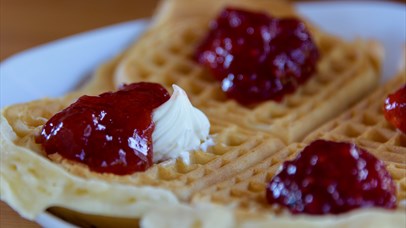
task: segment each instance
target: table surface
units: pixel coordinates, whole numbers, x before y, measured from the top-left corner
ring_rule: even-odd
[[[0,61],[14,54],[35,46],[57,39],[96,28],[139,18],[149,17],[153,12],[158,0],[140,1],[142,0],[122,0],[118,1],[108,0],[90,0],[82,1],[60,0],[56,1],[52,0],[0,0]],[[0,202],[0,227],[17,227],[24,228],[39,227],[38,225],[22,218],[7,205],[3,202]],[[399,0],[398,2],[406,3],[406,0]]]

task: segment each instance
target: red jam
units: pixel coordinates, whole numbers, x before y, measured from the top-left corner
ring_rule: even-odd
[[[385,100],[384,111],[385,118],[393,125],[404,133],[406,134],[406,83],[404,86],[394,93],[389,95]]]
[[[306,147],[294,160],[284,162],[281,170],[270,182],[267,186],[266,193],[267,200],[271,204],[278,204],[288,208],[292,213],[325,214],[329,213],[334,214],[346,212],[356,208],[365,207],[381,207],[391,209],[396,207],[396,190],[395,185],[383,162],[364,150],[357,147],[354,144],[333,142],[321,140],[317,140]]]
[[[271,17],[263,13],[251,12],[230,8],[223,10],[216,20],[212,22],[209,33],[196,50],[195,58],[199,63],[208,68],[217,80],[221,81],[222,90],[231,98],[236,100],[240,103],[246,105],[268,100],[280,101],[285,94],[293,93],[299,85],[304,83],[316,70],[316,64],[319,58],[319,52],[303,22],[293,18],[280,19]]]
[[[152,141],[152,133],[154,129],[154,124],[152,120],[152,111],[170,98],[170,94],[161,85],[153,83],[135,83],[123,86],[118,92],[109,92],[96,96],[82,96],[74,103],[51,118],[43,127],[40,135],[36,138],[36,142],[41,144],[48,155],[56,153],[67,159],[86,164],[90,170],[102,173],[111,173],[119,175],[124,175],[145,170],[153,164]]]

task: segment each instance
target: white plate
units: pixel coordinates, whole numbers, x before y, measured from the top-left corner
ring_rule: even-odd
[[[24,102],[45,97],[53,97],[60,96],[74,89],[81,83],[85,76],[89,75],[102,63],[110,59],[121,52],[135,40],[148,25],[148,20],[138,20],[119,24],[76,35],[33,48],[13,56],[3,61],[0,65],[0,107],[19,102]]]
[[[121,24],[85,33],[60,40],[20,53],[2,62],[0,66],[1,86],[0,106],[2,107],[18,102],[23,102],[48,96],[52,97],[60,96],[73,89],[100,64],[116,55],[126,47],[147,27],[148,21],[138,20]],[[327,1],[329,2],[303,3],[297,5],[300,13],[308,18],[323,29],[331,33],[347,39],[353,39],[357,37],[369,38],[379,40],[384,46],[386,53],[383,71],[383,80],[386,80],[396,72],[406,38],[406,5],[384,2],[338,2]],[[68,227],[70,225],[53,216],[46,213],[38,217],[37,222],[45,227]]]

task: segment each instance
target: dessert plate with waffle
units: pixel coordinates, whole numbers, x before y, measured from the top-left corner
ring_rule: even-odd
[[[394,118],[385,119],[382,110],[384,97],[405,83],[404,72],[384,87],[379,86],[384,50],[378,40],[357,39],[353,41],[346,41],[324,32],[295,11],[294,7],[282,1],[212,1],[210,5],[205,1],[166,0],[162,2],[149,27],[125,52],[101,66],[84,86],[60,98],[45,98],[35,101],[9,106],[2,110],[1,147],[1,198],[26,218],[34,219],[46,210],[79,226],[116,226],[171,227],[299,226],[401,226],[405,221],[402,203],[405,197],[404,160],[405,141],[404,134],[390,123]],[[272,187],[284,171],[275,171],[302,151],[328,142],[341,143],[332,148],[351,148],[352,157],[360,157],[358,164],[378,170],[360,169],[361,180],[371,178],[376,187],[356,188],[358,181],[341,191],[325,187],[343,199],[346,195],[357,194],[356,200],[333,206],[328,202],[320,203],[324,215],[311,203],[318,194],[312,193],[303,201],[314,206],[311,211],[306,205],[292,209],[292,199],[287,207],[273,199],[277,194]],[[388,197],[383,200],[374,200],[367,188],[372,188]],[[135,126],[126,138],[121,135],[130,126]],[[344,172],[336,178],[352,179]],[[136,156],[127,156],[132,150]]]

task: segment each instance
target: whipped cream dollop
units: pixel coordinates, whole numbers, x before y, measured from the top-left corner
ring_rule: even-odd
[[[170,99],[153,111],[153,120],[155,124],[155,129],[152,135],[153,147],[154,154],[153,157],[153,161],[156,162],[181,157],[186,164],[190,163],[189,155],[190,151],[200,149],[205,150],[212,141],[209,136],[210,124],[209,120],[203,112],[193,106],[189,100],[185,91],[177,85],[173,85],[173,89],[174,91]]]

